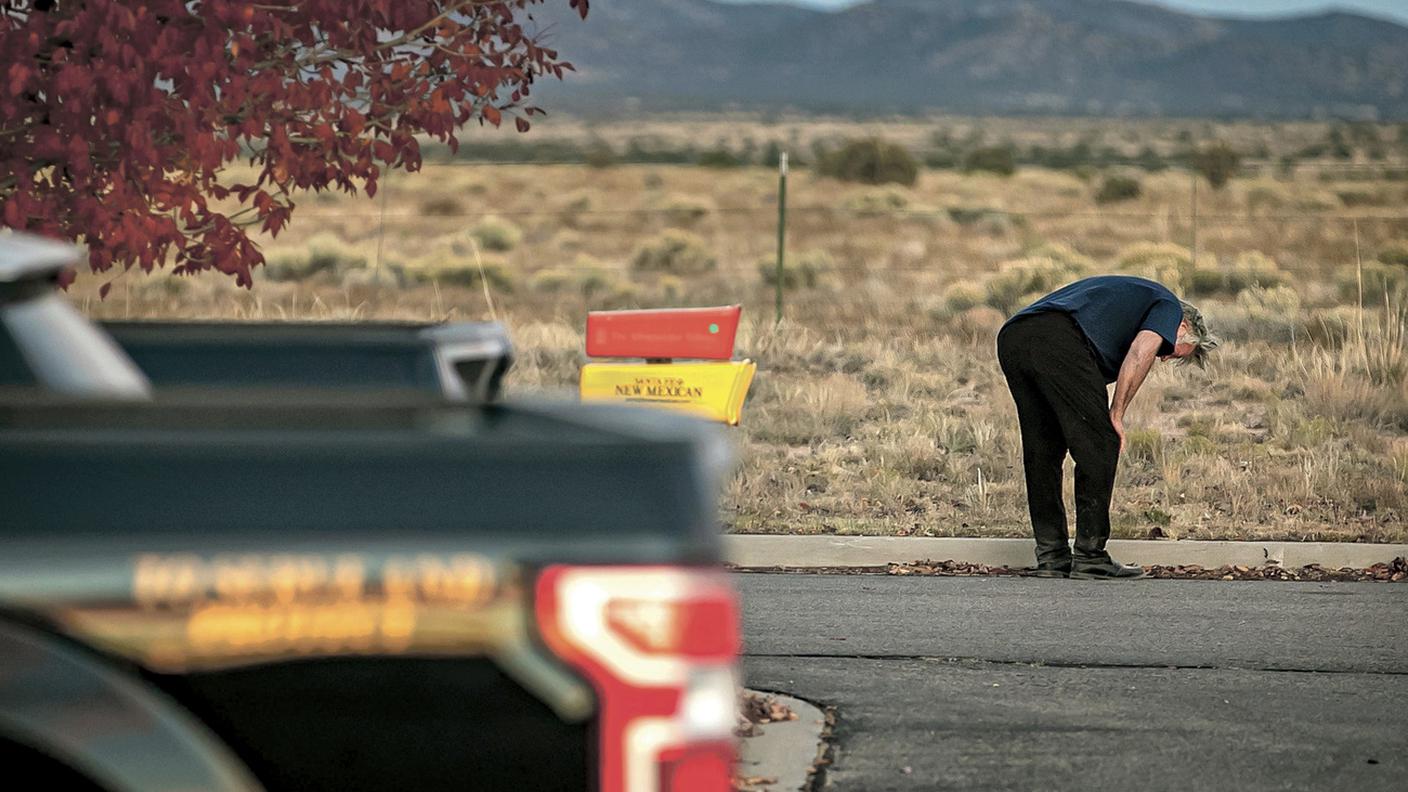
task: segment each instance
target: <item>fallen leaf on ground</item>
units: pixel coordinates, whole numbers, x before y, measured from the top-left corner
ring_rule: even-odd
[[[779,701],[772,695],[754,693],[750,691],[745,691],[742,700],[741,708],[743,717],[752,724],[764,724],[774,722],[796,720],[798,716],[785,704]]]
[[[894,575],[979,576],[1018,576],[1024,574],[1026,570],[989,566],[981,564],[948,560],[943,561],[923,560],[905,564],[889,564],[886,570],[887,574]]]
[[[1328,569],[1316,563],[1293,569],[1270,563],[1262,566],[1230,565],[1207,569],[1195,564],[1170,566],[1156,565],[1144,567],[1150,577],[1162,579],[1249,580],[1305,581],[1312,582],[1400,582],[1408,580],[1408,559],[1400,557],[1390,562],[1379,563],[1366,568],[1350,568]],[[884,571],[890,575],[973,576],[1026,576],[1032,574],[1032,570],[989,566],[964,562],[921,560],[906,564],[889,564]]]
[[[763,732],[757,726],[764,724],[798,719],[798,715],[772,695],[762,694],[744,690],[741,696],[738,717],[738,724],[734,731],[735,736],[741,738],[755,737]],[[732,784],[733,792],[752,792],[761,786],[776,784],[777,778],[764,776],[741,776],[735,775]]]

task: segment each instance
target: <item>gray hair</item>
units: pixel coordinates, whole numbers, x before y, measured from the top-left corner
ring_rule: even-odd
[[[1221,344],[1220,339],[1209,332],[1203,315],[1196,307],[1180,300],[1183,312],[1183,320],[1186,324],[1188,329],[1185,333],[1180,334],[1178,341],[1184,343],[1191,343],[1195,345],[1192,354],[1182,360],[1184,364],[1192,363],[1197,365],[1201,368],[1205,368],[1207,355]]]

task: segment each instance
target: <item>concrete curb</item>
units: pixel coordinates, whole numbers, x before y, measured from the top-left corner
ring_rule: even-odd
[[[787,706],[798,716],[796,720],[758,725],[759,734],[741,740],[739,752],[739,774],[745,777],[767,777],[777,779],[774,783],[759,787],[775,792],[792,792],[806,789],[809,783],[808,776],[824,748],[822,735],[825,727],[825,714],[815,706],[805,701],[776,693],[753,691],[761,695],[769,695]]]
[[[1008,539],[813,535],[724,535],[725,560],[738,567],[786,567],[803,569],[821,567],[874,566],[923,560],[945,560],[1020,568],[1034,565],[1034,546],[1031,539]],[[1117,561],[1142,565],[1259,566],[1273,562],[1290,569],[1313,564],[1332,569],[1344,567],[1362,568],[1408,556],[1408,544],[1364,544],[1321,542],[1268,542],[1111,540],[1107,549]]]

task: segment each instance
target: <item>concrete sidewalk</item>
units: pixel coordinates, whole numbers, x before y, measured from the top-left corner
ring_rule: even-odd
[[[751,691],[762,696],[772,696],[797,714],[797,720],[764,724],[757,727],[757,735],[740,740],[738,771],[741,777],[765,779],[746,787],[774,792],[792,792],[811,788],[811,774],[817,762],[821,760],[826,748],[823,736],[826,726],[826,714],[811,703],[779,693]]]
[[[876,566],[920,560],[945,560],[1020,568],[1034,565],[1034,543],[1028,539],[939,538],[817,535],[729,535],[723,536],[726,561],[738,567],[779,567],[798,568]],[[1290,569],[1313,564],[1332,569],[1344,567],[1362,568],[1408,556],[1408,544],[1366,544],[1319,542],[1249,542],[1143,540],[1111,540],[1107,549],[1117,561],[1144,565],[1220,567],[1226,565],[1261,566],[1273,562]]]

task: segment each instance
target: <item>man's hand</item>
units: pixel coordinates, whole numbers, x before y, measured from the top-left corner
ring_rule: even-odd
[[[1122,416],[1118,415],[1113,410],[1110,414],[1110,420],[1115,431],[1119,438],[1119,452],[1123,454],[1126,444],[1126,439],[1125,430],[1123,424]]]

